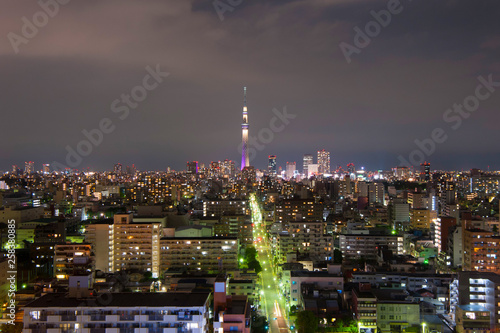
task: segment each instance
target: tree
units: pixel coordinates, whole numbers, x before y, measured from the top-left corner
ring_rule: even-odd
[[[357,323],[353,318],[348,316],[345,316],[335,321],[335,323],[333,329],[334,332],[349,332],[354,333],[358,331]]]
[[[333,255],[334,263],[337,264],[342,264],[343,256],[342,258],[342,253],[339,249],[335,249]]]
[[[299,333],[314,333],[317,331],[319,324],[319,320],[312,311],[301,311],[297,313],[297,316],[296,325]]]
[[[262,270],[262,268],[259,262],[260,261],[255,260],[251,260],[253,261],[248,262],[248,268],[250,269],[254,269],[256,274],[260,273]]]
[[[252,321],[251,332],[254,333],[265,333],[269,330],[265,328],[267,327],[269,328],[269,324],[266,319],[267,318],[256,314],[252,316]]]
[[[251,261],[251,260],[256,258],[257,256],[257,250],[252,246],[246,248],[245,253],[247,261]]]
[[[15,323],[15,325],[7,324],[0,325],[0,332],[5,333],[21,333],[23,329],[23,323]]]

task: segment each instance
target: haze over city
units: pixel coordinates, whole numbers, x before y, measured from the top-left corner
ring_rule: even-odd
[[[265,168],[268,155],[277,155],[278,165],[284,168],[287,161],[300,162],[303,155],[325,149],[331,152],[333,167],[353,162],[372,170],[389,169],[400,164],[399,156],[406,158],[418,147],[414,141],[430,138],[435,128],[442,128],[447,139],[425,158],[437,169],[500,168],[497,124],[499,120],[500,93],[494,91],[454,129],[457,120],[444,119],[445,112],[474,93],[480,76],[500,82],[499,3],[488,1],[445,1],[431,2],[401,1],[388,23],[373,32],[368,42],[356,47],[356,26],[364,33],[367,22],[376,21],[373,13],[388,9],[388,1],[242,1],[230,10],[216,10],[211,2],[203,1],[72,1],[60,7],[58,13],[26,37],[23,16],[29,20],[42,9],[37,2],[6,1],[0,15],[0,29],[6,37],[0,40],[0,97],[2,101],[2,130],[0,134],[0,169],[8,170],[27,161],[35,161],[37,170],[45,163],[65,162],[68,145],[74,149],[85,137],[81,131],[96,129],[103,118],[109,118],[115,127],[78,165],[76,169],[110,170],[115,163],[134,164],[141,170],[183,169],[186,161],[239,160],[240,128],[243,86],[248,87],[249,135],[256,136],[262,128],[268,128],[275,108],[297,116],[260,151],[252,162],[257,168]],[[122,120],[123,113],[112,112],[112,103],[142,83],[148,67],[170,73]],[[341,43],[352,45],[358,50],[346,57]]]

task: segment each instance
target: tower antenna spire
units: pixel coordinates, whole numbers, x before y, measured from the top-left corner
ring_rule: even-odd
[[[246,91],[247,87],[245,85],[244,90],[244,106],[246,106]]]

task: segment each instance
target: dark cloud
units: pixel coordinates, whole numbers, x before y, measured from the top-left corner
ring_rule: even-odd
[[[141,169],[183,168],[187,160],[209,161],[228,158],[238,161],[243,86],[247,85],[251,136],[268,126],[273,116],[272,109],[286,107],[296,118],[258,153],[255,166],[263,167],[269,154],[277,154],[279,166],[288,161],[300,161],[303,154],[325,148],[332,152],[332,165],[354,163],[375,169],[386,169],[398,164],[398,155],[407,156],[415,147],[414,140],[426,138],[434,128],[447,126],[449,137],[428,160],[441,168],[499,167],[498,132],[491,126],[499,121],[500,90],[496,92],[455,132],[442,120],[445,110],[474,92],[478,76],[491,74],[500,82],[500,48],[499,3],[491,1],[401,1],[404,9],[348,64],[339,47],[340,42],[353,43],[355,26],[362,27],[373,18],[369,11],[387,8],[387,1],[318,0],[296,1],[243,1],[220,21],[211,1],[74,1],[60,8],[60,12],[15,54],[6,36],[10,32],[20,33],[23,15],[30,19],[40,8],[36,3],[8,0],[0,14],[0,31],[5,37],[0,42],[0,99],[2,103],[2,130],[0,134],[0,170],[31,159],[40,164],[64,160],[66,145],[74,147],[83,137],[81,130],[95,128],[103,117],[109,117],[117,127],[81,164],[81,168],[110,169],[113,163],[135,164]],[[146,66],[157,65],[171,74],[123,122],[109,109],[112,102],[143,81]]]

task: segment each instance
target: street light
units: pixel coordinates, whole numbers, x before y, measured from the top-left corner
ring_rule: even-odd
[[[426,324],[424,321],[422,324],[422,333],[425,333]]]

